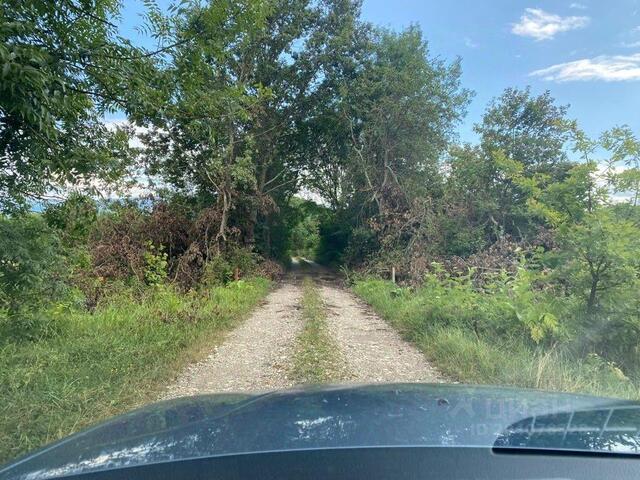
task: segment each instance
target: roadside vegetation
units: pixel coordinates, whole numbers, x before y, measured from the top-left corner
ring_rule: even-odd
[[[586,137],[547,94],[533,98],[529,91],[509,90],[489,107],[481,123],[475,127],[481,139],[479,146],[454,147],[445,161],[441,193],[421,198],[385,217],[373,217],[374,229],[360,229],[359,239],[373,250],[354,262],[356,291],[425,351],[439,369],[458,380],[473,383],[493,383],[636,398],[640,396],[640,230],[640,141],[628,127],[614,128],[594,140]],[[378,280],[391,278],[395,271],[397,285]],[[567,151],[580,161],[570,161]],[[398,190],[404,195],[411,195],[411,190]]]
[[[601,395],[636,399],[640,398],[639,378],[627,377],[617,364],[589,350],[580,335],[553,342],[534,342],[528,328],[521,320],[512,305],[517,294],[511,289],[507,292],[477,294],[468,286],[430,278],[425,286],[415,289],[399,287],[388,281],[371,279],[356,281],[354,291],[402,333],[404,337],[416,344],[436,368],[453,380],[471,384],[509,385],[530,388]],[[537,308],[548,308],[545,304]]]
[[[347,379],[346,365],[337,346],[327,330],[325,305],[323,303],[317,287],[311,279],[307,277],[304,281],[303,288],[302,311],[303,329],[297,340],[293,358],[291,376],[298,384],[316,384],[336,382]]]
[[[149,0],[138,30],[151,36],[157,49],[145,49],[120,35],[120,1],[22,0],[0,11],[0,326],[3,457],[10,456],[147,398],[162,379],[205,339],[243,315],[267,289],[261,278],[276,279],[292,254],[339,266],[359,280],[355,290],[416,342],[447,373],[464,381],[501,383],[635,396],[640,380],[640,143],[630,126],[616,126],[591,139],[550,93],[510,87],[490,103],[475,129],[478,142],[461,144],[456,135],[474,93],[462,84],[462,59],[447,61],[432,53],[419,26],[393,31],[362,21],[359,0],[286,0],[184,1],[165,10]],[[313,382],[332,376],[319,360],[335,353],[324,333],[322,308],[313,287],[306,285],[306,321],[298,377]],[[106,113],[115,113],[127,120],[107,123]],[[303,191],[323,205],[295,197]]]
[[[92,313],[82,309],[59,307],[59,311],[50,313],[48,335],[29,341],[1,341],[0,346],[0,432],[0,461],[7,460],[19,454],[74,432],[101,419],[157,399],[162,389],[187,362],[198,358],[221,338],[221,334],[249,312],[267,292],[270,283],[265,279],[244,280],[185,295],[169,287],[158,287],[144,291],[125,290],[111,296]]]
[[[277,277],[281,267],[237,245],[207,258],[199,250],[205,246],[197,226],[198,218],[188,208],[160,202],[150,208],[129,202],[97,203],[87,196],[72,195],[65,201],[50,205],[44,211],[0,218],[0,412],[0,462],[66,435],[100,419],[156,399],[163,386],[187,363],[216,341],[220,334],[246,315],[268,291],[271,278]]]

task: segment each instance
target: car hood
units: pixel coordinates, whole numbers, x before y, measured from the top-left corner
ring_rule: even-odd
[[[308,388],[258,395],[204,395],[156,403],[118,417],[58,442],[0,469],[0,479],[36,479],[161,462],[233,454],[304,449],[392,446],[445,446],[559,449],[635,453],[640,443],[640,404],[632,401],[522,389],[433,384],[396,384],[390,385]]]

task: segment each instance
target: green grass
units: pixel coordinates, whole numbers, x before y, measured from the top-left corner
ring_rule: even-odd
[[[305,278],[303,287],[302,314],[304,324],[303,329],[297,339],[291,374],[293,379],[299,384],[315,384],[336,381],[346,378],[345,364],[336,345],[327,330],[325,308],[317,288],[311,279]]]
[[[537,346],[525,335],[520,332],[508,336],[501,325],[500,335],[488,328],[478,333],[457,318],[458,299],[448,299],[445,292],[439,291],[437,299],[433,298],[433,293],[426,288],[415,290],[401,289],[389,282],[372,279],[366,279],[355,282],[354,291],[409,340],[416,344],[426,356],[439,370],[450,378],[464,383],[504,385],[636,399],[640,397],[639,386],[630,380],[614,365],[595,355],[579,358],[560,346],[550,347]],[[482,305],[477,305],[477,311],[482,311]]]
[[[227,286],[209,289],[205,294],[179,294],[168,288],[152,291],[139,298],[122,293],[92,314],[80,311],[69,312],[61,322],[60,333],[52,338],[34,342],[0,342],[0,464],[27,451],[67,435],[99,420],[156,399],[162,389],[186,363],[202,356],[212,343],[219,341],[222,333],[248,314],[269,290],[269,282],[263,278],[232,283]]]

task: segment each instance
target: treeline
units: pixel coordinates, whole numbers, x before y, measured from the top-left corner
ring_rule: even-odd
[[[529,274],[526,291],[535,310],[514,314],[532,345],[570,344],[580,355],[594,353],[632,368],[637,360],[638,335],[640,143],[628,126],[615,127],[595,139],[588,138],[548,92],[536,96],[530,89],[508,89],[491,103],[476,128],[478,144],[460,144],[455,134],[473,94],[461,84],[461,60],[447,62],[432,55],[418,26],[395,32],[361,21],[358,0],[250,0],[180,3],[164,11],[149,1],[142,28],[157,41],[156,49],[143,49],[120,37],[114,21],[119,5],[111,0],[45,2],[29,0],[10,3],[1,15],[0,200],[4,209],[0,279],[3,314],[13,322],[37,298],[56,299],[48,292],[61,270],[45,258],[59,252],[56,242],[72,246],[69,230],[87,228],[78,244],[82,261],[63,255],[73,272],[90,272],[77,281],[91,308],[92,284],[135,279],[143,284],[172,283],[186,291],[216,275],[228,280],[242,276],[243,265],[264,265],[264,259],[286,260],[291,253],[316,254],[320,260],[387,277],[394,268],[401,283],[416,286],[428,279],[467,278],[472,294],[491,294],[497,275],[513,300],[521,273]],[[107,187],[124,190],[144,177],[150,179],[153,197],[122,205],[93,206],[71,226],[72,211],[83,210],[90,198],[81,195],[47,207],[44,214],[24,215],[25,210],[57,192],[79,191],[90,196]],[[127,124],[106,126],[102,119],[109,110],[127,113]],[[302,190],[320,197],[325,207],[312,206],[293,197]],[[479,332],[481,320],[469,323]]]
[[[408,178],[427,193],[428,185],[463,113],[470,94],[459,86],[459,66],[430,58],[420,31],[416,27],[397,33],[380,29],[359,20],[359,1],[249,0],[226,2],[182,2],[164,11],[149,1],[142,28],[157,41],[157,49],[142,49],[120,36],[116,25],[119,4],[110,0],[50,2],[33,0],[8,3],[2,14],[2,72],[0,201],[5,214],[2,220],[1,294],[3,322],[16,332],[44,322],[40,313],[68,301],[68,294],[79,295],[90,310],[115,283],[142,286],[169,282],[186,292],[214,277],[237,280],[259,264],[262,272],[277,272],[277,267],[265,259],[287,260],[291,253],[314,250],[307,237],[310,213],[332,219],[362,200],[361,224],[403,202],[389,193],[392,183]],[[292,198],[303,188],[325,197],[332,210],[315,209]],[[151,180],[150,197],[122,200],[143,178]],[[102,120],[105,112],[124,111],[129,122],[109,125]],[[118,201],[99,200],[100,194],[113,190]],[[403,171],[395,165],[402,155]]]

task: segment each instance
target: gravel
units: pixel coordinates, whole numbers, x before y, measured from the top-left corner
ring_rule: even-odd
[[[334,276],[317,265],[307,262],[306,271],[294,270],[278,289],[269,294],[261,306],[244,322],[228,335],[222,344],[214,348],[207,358],[186,368],[164,394],[163,399],[207,393],[238,392],[256,393],[292,387],[295,383],[290,376],[297,338],[303,327],[301,308],[302,292],[301,281],[304,276],[312,276],[318,285],[327,313],[327,329],[346,363],[344,371],[349,373],[345,380],[349,383],[411,382],[443,382],[447,380],[433,368],[418,349],[402,339],[397,332],[354,295],[338,285]]]
[[[416,382],[434,383],[446,381],[428,362],[419,350],[401,338],[398,333],[353,294],[338,287],[325,284],[320,290],[328,311],[327,320],[328,329],[341,350],[342,356],[348,363],[347,369],[352,375],[351,381],[355,383]]]
[[[290,361],[294,342],[302,326],[300,307],[302,291],[298,285],[291,283],[286,283],[267,296],[264,303],[243,323],[228,335],[223,343],[214,349],[210,355],[202,361],[189,366],[167,390],[163,398],[168,398],[209,393],[234,392],[261,392],[291,387],[293,383],[286,374],[291,370]]]

